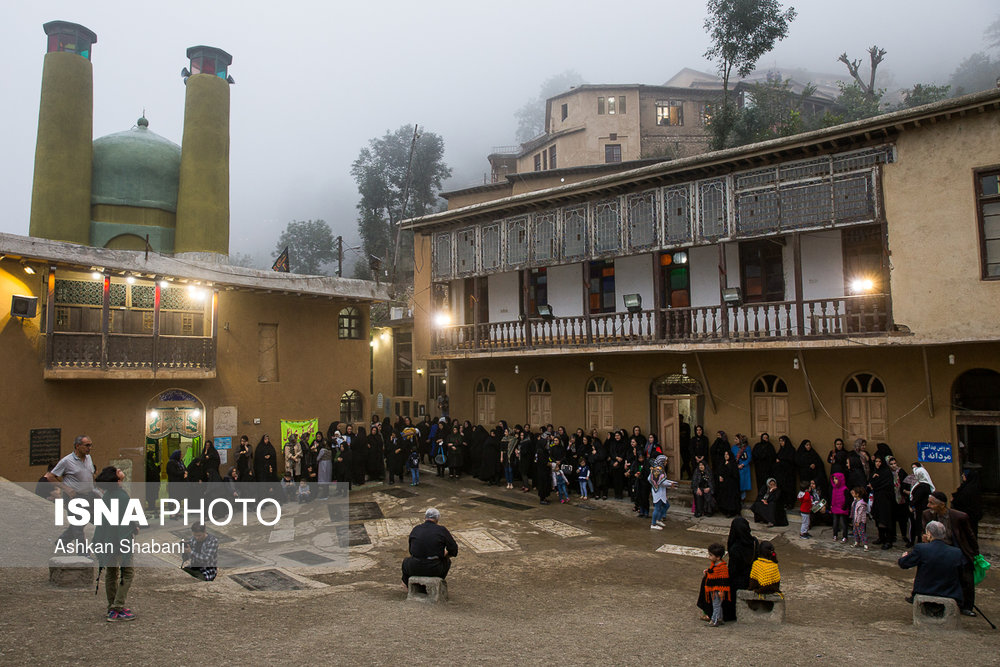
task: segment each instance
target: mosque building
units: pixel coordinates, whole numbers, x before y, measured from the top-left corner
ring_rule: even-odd
[[[0,476],[17,481],[36,480],[48,463],[70,452],[75,435],[88,434],[95,443],[93,458],[99,467],[111,462],[140,471],[146,453],[162,466],[175,449],[193,456],[206,439],[215,439],[232,465],[234,452],[224,447],[246,433],[254,443],[267,431],[277,443],[281,420],[317,419],[324,429],[333,420],[363,422],[370,399],[368,325],[370,304],[388,299],[384,287],[365,281],[247,269],[229,265],[229,122],[232,55],[214,46],[191,46],[182,75],[185,88],[184,126],[181,146],[155,133],[143,117],[131,129],[93,139],[93,55],[98,35],[82,25],[57,20],[44,25],[46,40],[28,237],[0,233],[0,301],[12,307],[0,317],[0,362],[16,392],[2,407],[5,436]]]

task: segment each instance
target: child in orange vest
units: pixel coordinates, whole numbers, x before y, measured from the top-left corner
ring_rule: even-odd
[[[713,543],[708,548],[710,566],[704,572],[704,579],[705,601],[712,603],[712,614],[710,620],[710,626],[717,627],[724,625],[723,616],[723,600],[731,601],[732,597],[729,579],[728,564],[724,561],[725,547],[718,543]]]

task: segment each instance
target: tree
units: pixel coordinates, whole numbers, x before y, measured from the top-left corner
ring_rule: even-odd
[[[703,25],[711,40],[711,45],[705,53],[705,57],[716,62],[719,73],[723,80],[724,97],[722,110],[713,117],[714,132],[717,138],[715,148],[720,148],[725,144],[729,129],[729,123],[735,119],[736,111],[730,108],[729,83],[733,71],[741,78],[750,74],[761,56],[773,49],[775,43],[787,36],[789,25],[797,15],[793,7],[783,11],[779,0],[707,0],[708,17]]]
[[[707,9],[709,15],[703,25],[713,42],[704,55],[708,59],[716,61],[719,73],[723,80],[724,93],[728,94],[728,84],[734,68],[739,77],[745,77],[752,72],[761,56],[773,49],[775,43],[787,36],[789,25],[797,15],[793,7],[783,11],[779,0],[708,0]]]
[[[719,148],[729,148],[791,135],[813,128],[817,121],[803,112],[803,101],[815,92],[815,86],[807,86],[798,94],[792,92],[789,81],[769,76],[766,82],[752,84],[745,89],[744,95],[745,103],[741,109],[732,104],[728,106],[730,117],[726,119],[727,129],[725,138],[717,134],[716,117],[712,118],[711,128]]]
[[[878,65],[882,62],[888,51],[874,45],[868,48],[870,68],[869,79],[866,83],[859,74],[861,61],[857,59],[849,60],[846,51],[838,57],[838,61],[844,63],[858,88],[870,103],[875,101],[876,97],[880,98],[884,91],[879,91],[875,86],[876,73]]]
[[[566,70],[548,78],[541,84],[539,93],[537,97],[527,102],[514,113],[518,123],[516,137],[519,142],[526,142],[546,131],[545,124],[546,102],[548,98],[568,90],[584,82],[580,74],[574,70]]]
[[[419,131],[412,125],[405,125],[379,138],[372,139],[361,150],[350,171],[357,184],[360,197],[358,227],[365,256],[383,262],[387,268],[394,259],[398,223],[405,219],[425,215],[439,210],[439,195],[443,180],[451,176],[451,171],[443,161],[444,143],[441,137],[431,132]],[[407,282],[412,280],[412,232],[405,232],[401,235],[400,262],[400,277]],[[371,276],[369,266],[364,262],[357,262],[354,274],[361,278]]]
[[[910,89],[902,91],[903,100],[898,109],[910,108],[936,102],[947,98],[949,92],[950,86],[946,85],[941,86],[930,84],[923,84],[917,83]]]
[[[249,254],[236,252],[229,255],[229,265],[246,268],[257,268],[254,257]]]
[[[984,36],[990,49],[1000,49],[1000,17],[999,17],[989,25],[984,32]]]
[[[956,96],[987,90],[995,87],[997,78],[1000,74],[1000,61],[991,60],[990,55],[980,52],[971,55],[960,63],[949,79],[950,88]]]
[[[291,221],[280,236],[272,256],[277,258],[287,246],[289,253],[289,264],[291,272],[300,274],[319,275],[327,275],[322,268],[336,258],[333,235],[329,225],[323,220]]]

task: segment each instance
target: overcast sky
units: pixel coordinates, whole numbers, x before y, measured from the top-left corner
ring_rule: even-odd
[[[337,234],[356,239],[356,189],[349,170],[361,147],[371,138],[411,122],[444,137],[447,163],[454,169],[450,189],[483,182],[490,147],[514,143],[514,111],[533,96],[547,76],[572,68],[588,82],[661,84],[683,67],[713,71],[705,59],[704,2],[516,0],[489,3],[466,0],[409,2],[245,1],[4,1],[0,14],[5,30],[3,173],[0,195],[7,213],[0,221],[0,231],[27,235],[41,71],[46,42],[41,24],[54,19],[81,23],[99,35],[92,56],[95,83],[94,138],[131,128],[144,109],[152,131],[180,144],[185,90],[180,74],[188,46],[206,44],[232,53],[231,166],[231,251],[267,256],[288,220],[324,218]],[[945,4],[923,0],[802,0],[788,38],[760,62],[760,66],[803,67],[820,72],[843,73],[835,58],[843,51],[860,58],[873,42],[889,51],[883,67],[898,87],[918,82],[943,82],[963,58],[984,48],[983,29],[1000,14],[997,0],[953,0]]]

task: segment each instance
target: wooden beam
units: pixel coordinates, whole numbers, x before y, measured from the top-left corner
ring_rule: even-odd
[[[927,406],[929,418],[934,418],[933,396],[932,389],[931,377],[930,373],[926,346],[921,347],[925,381]]]
[[[805,332],[804,323],[803,273],[802,272],[801,249],[801,236],[799,232],[795,232],[792,236],[793,250],[793,262],[796,309],[796,324],[798,336],[803,336]]]
[[[704,383],[705,392],[709,402],[713,414],[717,414],[717,407],[710,386],[709,380],[703,369],[699,354],[696,350],[694,353],[695,360],[698,367],[700,377]]]
[[[51,368],[54,358],[54,323],[56,316],[54,300],[55,290],[56,270],[56,266],[50,266],[47,277],[46,312],[45,332],[46,334],[46,366]]]
[[[816,418],[816,411],[811,382],[809,377],[804,359],[804,356],[801,350],[798,350],[797,356],[803,376],[805,381],[810,408],[812,415],[814,421]]]
[[[110,276],[106,271],[103,276],[103,292],[102,315],[102,339],[101,362],[101,369],[107,370],[108,364],[109,330],[110,308]]]

